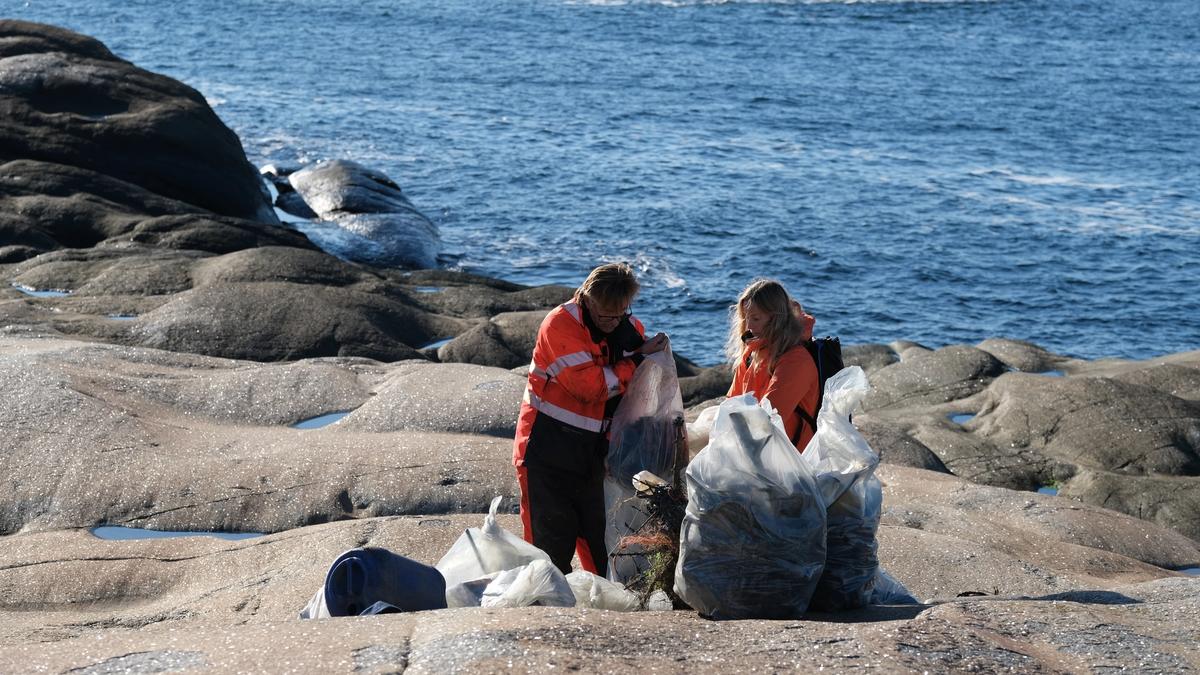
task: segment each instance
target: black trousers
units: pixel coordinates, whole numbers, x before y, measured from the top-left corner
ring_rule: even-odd
[[[584,568],[593,567],[596,575],[607,576],[608,554],[605,544],[605,511],[602,470],[585,475],[537,465],[526,465],[526,486],[529,508],[529,522],[532,532],[533,544],[547,553],[557,568],[565,574],[570,573],[572,556],[577,546]]]

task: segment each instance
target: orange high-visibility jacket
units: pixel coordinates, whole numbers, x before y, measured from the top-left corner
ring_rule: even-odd
[[[539,328],[514,440],[513,464],[523,466],[530,436],[539,414],[582,432],[578,437],[587,442],[597,442],[607,430],[608,422],[605,418],[605,405],[610,398],[622,394],[634,373],[636,365],[631,359],[609,356],[607,340],[595,343],[582,317],[582,308],[574,301],[559,306],[549,313]],[[634,317],[629,318],[639,333],[644,335],[644,326]],[[573,448],[561,448],[565,453]]]
[[[759,355],[759,363],[754,363],[751,357],[755,351],[765,349],[761,340],[754,340],[747,346],[735,369],[729,396],[751,393],[760,401],[767,397],[782,419],[789,439],[795,439],[795,446],[802,451],[816,432],[795,412],[798,405],[810,414],[814,413],[819,395],[819,374],[813,359],[803,345],[797,345],[788,350],[779,360],[773,373],[768,371],[770,356],[765,351]]]

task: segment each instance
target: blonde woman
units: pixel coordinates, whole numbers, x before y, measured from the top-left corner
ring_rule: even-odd
[[[799,303],[792,299],[779,281],[758,278],[740,294],[736,305],[730,308],[731,328],[725,351],[735,370],[729,396],[751,393],[759,400],[768,399],[782,417],[787,434],[798,449],[803,450],[815,432],[813,418],[820,396],[818,370],[804,343],[811,339],[815,319],[804,312]]]

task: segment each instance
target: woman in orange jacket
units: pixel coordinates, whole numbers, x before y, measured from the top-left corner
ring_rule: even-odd
[[[753,281],[741,294],[735,306],[731,308],[731,327],[725,353],[734,365],[733,381],[728,396],[751,393],[759,400],[768,399],[782,418],[788,436],[799,450],[803,450],[815,432],[812,420],[820,397],[818,368],[804,345],[811,337],[815,319],[804,312],[799,303],[792,299],[781,284],[772,280],[761,279]]]
[[[572,552],[577,551],[584,569],[605,577],[607,569],[603,483],[609,421],[642,356],[665,349],[668,337],[661,333],[646,341],[642,324],[628,309],[639,287],[631,267],[614,262],[594,269],[570,301],[552,310],[539,327],[516,430],[513,457],[520,488],[524,539],[546,552],[561,571],[570,573]]]

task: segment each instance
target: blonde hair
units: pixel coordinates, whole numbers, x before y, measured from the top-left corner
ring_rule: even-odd
[[[772,373],[780,357],[794,346],[803,343],[803,325],[793,306],[793,301],[780,283],[769,279],[755,279],[740,295],[736,304],[730,307],[730,330],[725,349],[727,358],[734,368],[743,356],[745,348],[743,336],[747,330],[746,314],[751,306],[768,315],[768,321],[762,335],[754,336],[765,340],[766,349],[753,352],[756,364],[764,353],[769,356],[768,369]]]
[[[575,301],[581,303],[585,297],[605,308],[624,308],[629,304],[640,289],[632,268],[627,263],[610,263],[594,268],[576,292]]]

